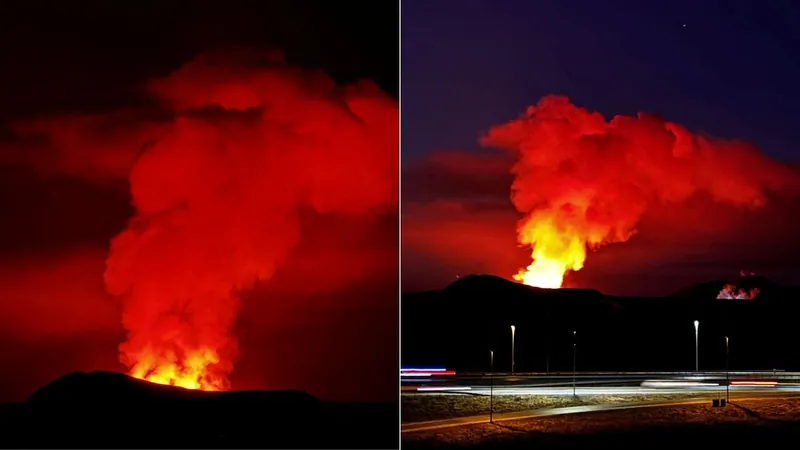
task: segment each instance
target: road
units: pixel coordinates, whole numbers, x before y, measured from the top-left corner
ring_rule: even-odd
[[[493,422],[527,419],[560,415],[594,412],[625,410],[653,407],[678,406],[709,403],[710,399],[687,399],[682,400],[642,402],[623,404],[595,405],[587,405],[567,407],[545,408],[534,410],[493,414]],[[468,425],[488,423],[488,414],[483,415],[408,423],[402,423],[401,428],[402,433],[426,431]],[[743,397],[737,397],[737,401],[746,401],[774,398],[774,395],[750,395]]]
[[[708,403],[715,392],[724,396],[727,390],[738,400],[800,395],[800,373],[751,371],[747,372],[721,372],[687,373],[674,372],[642,373],[512,374],[455,374],[448,376],[424,376],[402,377],[403,395],[431,395],[438,394],[495,396],[518,395],[563,396],[630,396],[630,402],[601,405],[589,405],[500,413],[494,415],[496,421],[509,420],[564,414],[686,404]],[[403,432],[425,430],[487,422],[487,415],[481,415],[414,423],[406,423],[402,425]],[[637,402],[636,396],[677,395],[684,397],[680,400],[645,402]]]
[[[764,389],[794,392],[800,390],[800,373],[795,372],[759,371],[726,372],[703,372],[699,373],[685,372],[572,373],[528,374],[455,374],[447,376],[434,375],[426,376],[401,377],[403,392],[468,392],[479,395],[488,395],[490,391],[498,395],[573,395],[573,388],[576,393],[582,395],[635,395],[647,393],[705,393],[725,388],[730,383],[730,390]]]
[[[633,396],[640,395],[669,395],[678,394],[682,395],[701,394],[706,394],[714,392],[725,392],[726,388],[724,385],[678,388],[654,388],[631,386],[633,387],[602,387],[576,386],[573,392],[573,387],[539,387],[531,386],[523,387],[503,386],[492,389],[482,386],[471,387],[471,386],[449,388],[445,387],[427,390],[423,389],[415,391],[420,394],[431,393],[468,393],[474,395],[524,395],[559,396],[569,395],[590,396],[611,395],[618,396],[629,395]],[[800,393],[800,385],[750,386],[740,386],[730,386],[730,392],[734,393],[747,392],[773,392]]]

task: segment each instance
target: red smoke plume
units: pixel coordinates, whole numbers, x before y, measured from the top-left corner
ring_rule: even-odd
[[[298,211],[308,207],[319,213],[366,213],[374,209],[393,205],[397,198],[397,105],[370,83],[340,89],[324,74],[288,67],[273,55],[247,55],[244,61],[213,53],[196,59],[168,77],[151,83],[149,89],[177,115],[173,125],[144,150],[131,170],[130,183],[136,214],[127,228],[113,240],[105,277],[108,292],[124,298],[124,323],[129,338],[121,347],[122,359],[134,375],[155,381],[205,389],[225,389],[237,355],[237,341],[232,332],[239,307],[239,292],[270,278],[299,239]]]
[[[242,292],[271,277],[300,239],[299,213],[366,215],[396,213],[398,169],[398,109],[396,103],[369,81],[341,88],[323,73],[291,67],[277,53],[219,52],[200,56],[167,77],[151,81],[147,86],[162,110],[155,120],[133,112],[26,121],[10,127],[27,151],[1,152],[5,161],[30,164],[47,173],[66,173],[97,181],[128,177],[135,214],[128,226],[113,239],[106,263],[105,284],[107,291],[121,300],[127,340],[120,347],[120,358],[134,376],[157,382],[210,390],[229,389],[228,377],[238,356],[238,346],[234,330]],[[308,274],[308,283],[316,282],[313,271]]]
[[[648,114],[640,114],[636,117],[617,116],[608,122],[598,113],[577,107],[564,97],[548,95],[518,119],[491,129],[482,139],[482,145],[508,150],[517,157],[512,169],[514,177],[511,199],[516,209],[524,215],[517,228],[519,243],[531,246],[533,263],[515,276],[518,281],[534,286],[556,288],[561,286],[565,272],[581,270],[588,250],[610,243],[627,241],[635,233],[637,223],[652,202],[682,202],[699,192],[705,192],[716,201],[751,208],[759,208],[765,204],[768,191],[785,188],[796,183],[795,172],[763,156],[756,148],[743,142],[724,140],[693,134],[681,126]]]

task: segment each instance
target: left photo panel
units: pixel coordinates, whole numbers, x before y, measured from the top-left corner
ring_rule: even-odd
[[[292,1],[124,1],[32,2],[0,6],[0,212],[0,415],[3,447],[209,448],[398,448],[399,300],[399,1],[360,2]]]

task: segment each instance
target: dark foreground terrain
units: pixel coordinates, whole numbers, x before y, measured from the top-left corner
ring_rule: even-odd
[[[484,372],[490,370],[489,350],[494,350],[495,371],[510,371],[511,347],[510,325],[515,325],[515,367],[518,372],[572,371],[574,361],[578,371],[682,371],[695,369],[695,345],[699,348],[699,370],[723,370],[727,366],[732,370],[800,370],[800,348],[795,344],[796,317],[800,314],[800,288],[776,283],[763,277],[749,276],[694,285],[663,297],[623,297],[607,295],[592,289],[537,289],[490,275],[464,276],[445,289],[420,293],[403,293],[402,298],[402,362],[405,367],[443,367],[460,372]],[[718,299],[718,294],[728,284],[740,290],[758,292],[756,299]],[[699,322],[699,333],[695,335],[694,320]],[[729,348],[726,352],[726,335],[729,339]]]
[[[766,400],[736,402],[724,408],[712,408],[710,404],[651,408],[598,413],[591,413],[502,422],[495,424],[473,425],[403,434],[403,449],[449,448],[494,449],[514,449],[521,448],[551,449],[608,448],[621,449],[701,447],[718,448],[756,448],[796,441],[800,436],[800,399],[770,399]]]
[[[243,448],[398,448],[398,406],[390,403],[337,403],[320,401],[305,393],[296,391],[269,392],[263,391],[202,392],[152,384],[117,373],[93,372],[68,375],[44,387],[23,403],[0,405],[0,447],[33,448],[101,447],[110,448]]]

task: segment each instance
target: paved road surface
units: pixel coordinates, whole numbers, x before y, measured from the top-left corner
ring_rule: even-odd
[[[577,386],[573,392],[573,387],[519,387],[505,386],[492,389],[483,386],[443,387],[430,390],[414,391],[419,394],[434,393],[461,393],[477,395],[519,395],[564,396],[576,394],[580,396],[605,395],[621,396],[626,395],[677,395],[706,394],[716,392],[723,392],[727,389],[719,384],[712,386],[706,386],[679,388],[651,388],[638,386],[626,387],[597,387]],[[800,393],[800,385],[778,385],[774,386],[730,386],[730,393],[751,392],[767,392]]]
[[[402,377],[402,391],[432,392],[443,391],[468,391],[478,394],[488,393],[491,385],[498,395],[510,394],[553,395],[572,394],[573,386],[585,395],[628,394],[639,394],[649,392],[671,393],[702,392],[723,388],[730,383],[732,389],[740,390],[744,387],[785,390],[791,392],[795,391],[800,384],[800,374],[784,372],[708,372],[701,373],[682,372],[659,372],[645,373],[634,373],[523,374],[496,374],[492,376],[485,374],[461,374],[449,376]]]
[[[552,415],[646,407],[710,402],[708,395],[717,392],[723,395],[727,388],[738,400],[800,395],[800,373],[775,372],[715,372],[693,373],[689,372],[629,373],[495,374],[462,374],[451,376],[403,377],[402,382],[404,394],[419,395],[443,394],[464,395],[493,395],[590,396],[631,396],[631,402],[623,404],[595,405],[543,409],[495,414],[495,420],[499,421]],[[415,423],[402,424],[402,432],[415,431],[486,422],[489,415],[481,415]],[[636,402],[636,396],[655,395],[667,395],[696,396],[705,394],[706,398],[651,402]]]
[[[610,411],[652,407],[674,406],[709,403],[711,399],[688,399],[682,400],[647,402],[641,402],[624,404],[604,405],[591,405],[568,407],[551,408],[505,413],[494,414],[493,418],[495,422],[561,415],[591,412]],[[488,423],[488,414],[483,415],[409,423],[402,423],[401,428],[402,433],[432,430],[466,425]],[[755,394],[744,397],[738,395],[736,401],[759,400],[784,396],[779,394]]]

